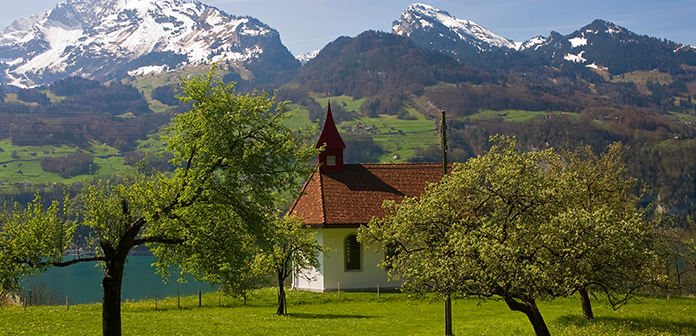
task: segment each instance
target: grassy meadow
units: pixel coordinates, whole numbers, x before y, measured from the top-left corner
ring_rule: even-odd
[[[301,129],[299,128],[305,129],[308,127],[312,127],[316,122],[317,120],[311,121],[309,117],[309,111],[304,107],[300,105],[292,104],[286,105],[288,111],[292,111],[297,112],[290,118],[285,120],[284,125],[294,130]]]
[[[71,183],[76,182],[82,182],[87,175],[76,176],[69,178],[62,178],[59,174],[42,171],[40,163],[40,159],[44,157],[52,157],[63,156],[76,150],[76,148],[67,146],[18,146],[12,145],[10,139],[0,141],[0,181],[3,187],[8,187],[13,183],[28,183],[33,184],[40,183],[47,184],[55,182]],[[95,143],[91,143],[89,148],[81,149],[94,155],[94,163],[92,169],[92,175],[124,175],[126,168],[123,157],[113,156],[118,152],[115,148]],[[16,150],[17,158],[11,157]]]
[[[663,84],[669,84],[673,82],[672,76],[668,73],[663,73],[656,69],[648,71],[640,70],[630,72],[619,75],[611,75],[606,69],[594,69],[592,70],[601,75],[604,79],[614,83],[623,82],[631,82],[644,85],[649,81],[654,81]]]
[[[116,154],[120,153],[116,148],[94,142],[89,144],[88,148],[81,148],[81,152],[88,152],[94,156],[94,161],[90,173],[67,178],[63,178],[59,174],[43,171],[39,159],[46,157],[59,157],[76,151],[76,147],[62,146],[14,146],[9,139],[0,140],[0,191],[4,188],[9,188],[15,183],[45,184],[56,183],[68,183],[83,182],[88,176],[124,176],[130,168],[125,162],[124,157]],[[134,150],[139,150],[145,152],[158,152],[164,150],[166,146],[159,138],[160,134],[167,133],[162,131],[148,136],[148,138],[138,141]],[[12,151],[16,151],[17,157],[12,157]]]
[[[439,137],[435,120],[430,120],[409,105],[404,108],[416,119],[411,120],[399,119],[394,115],[381,115],[377,118],[360,117],[347,121],[341,122],[337,124],[340,134],[352,134],[341,128],[349,126],[354,127],[360,122],[365,126],[375,126],[380,131],[372,134],[372,139],[386,152],[379,159],[379,163],[405,163],[406,159],[414,155],[416,147],[427,148],[430,144],[439,144]],[[333,96],[335,97],[314,98],[326,110],[329,101],[335,101],[341,104],[345,103],[344,108],[348,111],[359,111],[364,99],[356,100],[348,96]],[[393,158],[398,154],[399,159]]]
[[[546,117],[561,116],[563,112],[567,117],[574,118],[579,118],[579,113],[573,113],[554,111],[537,111],[515,110],[503,110],[499,111],[489,110],[483,110],[478,113],[468,116],[459,118],[460,121],[476,121],[496,119],[500,119],[513,122],[523,122],[531,119],[535,117]]]
[[[177,298],[158,299],[156,310],[154,299],[122,303],[123,335],[443,335],[443,304],[431,298],[399,293],[382,293],[378,299],[376,293],[340,293],[328,293],[288,292],[288,316],[275,316],[275,289],[263,289],[255,292],[244,306],[241,300],[223,296],[218,307],[218,293],[206,293],[199,308],[197,296],[181,298],[181,308],[177,308]],[[640,298],[615,312],[601,300],[594,300],[595,321],[591,322],[582,318],[579,297],[540,302],[539,306],[552,335],[696,335],[696,298]],[[71,306],[68,311],[64,306],[46,306],[30,307],[25,311],[20,307],[5,307],[0,310],[0,335],[93,335],[101,333],[101,304]],[[524,314],[510,311],[502,301],[481,302],[475,298],[464,299],[460,298],[453,301],[453,327],[455,335],[533,335],[533,329]]]

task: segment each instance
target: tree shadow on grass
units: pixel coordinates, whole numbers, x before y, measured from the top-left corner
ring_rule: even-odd
[[[289,313],[285,315],[292,318],[307,319],[361,319],[376,318],[373,316],[358,315],[342,314],[330,314],[322,313],[324,314],[302,313]]]
[[[589,321],[581,316],[575,315],[568,315],[557,318],[556,322],[562,325],[572,325],[578,327],[588,327],[594,324],[603,325],[613,329],[620,329],[626,331],[640,331],[651,330],[662,333],[682,335],[696,335],[696,320],[689,322],[674,321],[660,318],[659,316],[649,318],[633,317],[622,318],[614,317],[596,317],[594,321]]]

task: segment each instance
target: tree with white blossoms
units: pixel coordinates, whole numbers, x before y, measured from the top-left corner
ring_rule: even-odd
[[[577,166],[576,157],[564,158],[552,149],[523,153],[517,152],[515,138],[497,136],[492,138],[496,143],[488,153],[459,164],[437,184],[431,184],[419,198],[405,198],[401,204],[385,201],[386,216],[372,221],[358,231],[362,243],[379,242],[388,252],[383,264],[392,278],[405,280],[402,289],[419,292],[436,292],[445,297],[455,292],[485,298],[501,298],[511,310],[525,313],[537,335],[550,335],[536,301],[570,295],[583,286],[603,284],[609,290],[631,290],[635,285],[614,275],[641,276],[630,280],[638,283],[650,280],[658,261],[654,248],[658,239],[652,225],[646,221],[644,211],[635,208],[634,199],[624,193],[628,189],[622,189],[606,201],[603,206],[583,207],[581,197],[600,197],[582,188],[596,175],[588,168]],[[614,158],[619,147],[611,147],[608,155]],[[645,267],[637,272],[631,268],[637,265]],[[619,162],[607,157],[607,165]]]

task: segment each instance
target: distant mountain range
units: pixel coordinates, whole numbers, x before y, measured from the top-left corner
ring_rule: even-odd
[[[165,72],[190,66],[216,62],[226,64],[229,70],[240,74],[237,78],[252,81],[257,85],[290,80],[298,72],[300,67],[318,55],[319,50],[293,57],[281,42],[277,31],[256,19],[231,15],[196,1],[176,0],[68,0],[57,5],[54,9],[16,20],[0,34],[0,83],[24,87],[48,84],[70,76],[78,76],[101,81]],[[673,42],[637,35],[610,22],[598,20],[566,36],[553,32],[547,37],[539,36],[523,42],[516,42],[496,34],[472,21],[456,18],[445,11],[425,4],[416,3],[409,6],[392,25],[392,33],[410,38],[415,45],[443,53],[457,60],[492,72],[540,64],[525,59],[525,55],[556,64],[561,61],[572,62],[617,74],[634,70],[646,70],[687,65],[696,66],[696,49]]]
[[[696,66],[696,48],[669,41],[638,35],[625,28],[603,20],[596,20],[590,24],[566,36],[552,31],[548,37],[538,36],[523,42],[514,42],[490,31],[472,21],[459,19],[442,10],[423,4],[412,4],[404,11],[399,20],[394,21],[392,30],[394,34],[407,36],[419,46],[447,54],[460,61],[484,67],[489,64],[489,70],[500,70],[500,64],[514,52],[519,50],[522,54],[540,58],[548,62],[558,63],[564,61],[575,62],[596,69],[603,69],[615,74],[620,74],[628,71],[662,69],[669,67],[679,67],[683,64]]]
[[[14,21],[0,35],[0,82],[23,87],[46,84],[70,76],[81,76],[102,81],[130,76],[151,74],[192,65],[207,64],[213,62],[228,63],[234,68],[253,68],[255,63],[284,65],[281,72],[299,68],[300,64],[281,43],[278,32],[254,18],[233,16],[196,1],[172,0],[151,0],[139,1],[117,0],[71,0],[57,4],[54,9]],[[278,68],[273,65],[267,68]]]

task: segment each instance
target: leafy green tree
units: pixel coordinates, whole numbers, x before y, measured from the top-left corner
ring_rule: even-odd
[[[69,247],[69,243],[75,227],[61,218],[64,210],[56,200],[46,209],[41,204],[41,198],[37,195],[27,208],[22,209],[17,202],[10,210],[6,204],[4,210],[0,215],[0,297],[4,298],[9,292],[17,292],[21,289],[20,280],[23,275],[32,275],[37,274],[45,270],[49,263],[55,263],[61,261],[63,250]]]
[[[230,271],[229,273],[224,275],[221,283],[221,287],[224,293],[238,298],[242,298],[245,305],[249,296],[255,288],[256,289],[270,285],[272,281],[267,274],[260,274],[256,268],[250,263],[241,263],[241,267]],[[248,250],[250,259],[256,255],[255,252],[249,251]],[[258,247],[255,247],[254,251],[258,251]]]
[[[564,191],[559,194],[565,212],[558,215],[551,224],[556,230],[546,238],[548,249],[556,254],[554,267],[557,281],[564,282],[580,294],[584,317],[590,320],[594,318],[588,291],[592,286],[605,293],[612,307],[616,309],[626,303],[636,290],[647,285],[664,285],[664,279],[657,274],[661,261],[657,252],[665,250],[666,237],[656,229],[654,223],[646,219],[648,209],[641,209],[636,191],[637,180],[629,176],[622,157],[627,149],[618,142],[607,147],[607,151],[597,157],[588,146],[572,151],[562,151],[558,168],[563,170],[564,177],[556,187]]]
[[[390,252],[383,263],[393,278],[404,278],[404,289],[421,292],[437,291],[444,297],[457,292],[486,298],[499,297],[513,310],[525,313],[537,335],[548,335],[549,331],[535,302],[569,295],[587,285],[606,286],[607,291],[636,288],[634,283],[614,276],[613,272],[619,272],[620,276],[642,275],[643,270],[631,270],[638,265],[646,267],[646,275],[657,263],[652,225],[645,221],[644,212],[635,210],[632,198],[626,196],[627,189],[621,189],[600,200],[604,205],[583,208],[582,201],[592,197],[602,198],[600,194],[589,193],[582,187],[599,177],[591,171],[573,165],[578,156],[565,161],[552,148],[536,152],[518,153],[515,139],[504,137],[492,137],[498,143],[486,154],[455,165],[451,174],[445,176],[439,184],[430,185],[420,198],[407,198],[400,204],[385,202],[386,218],[372,220],[368,226],[359,230],[361,241],[368,243],[378,241]],[[606,161],[616,163],[614,152]],[[640,261],[628,262],[627,258],[636,258]],[[613,254],[627,254],[626,258]]]
[[[267,236],[272,222],[267,220],[269,213],[273,213],[282,193],[294,188],[299,180],[306,177],[312,169],[306,163],[317,151],[307,144],[313,130],[293,131],[282,124],[291,114],[284,111],[282,102],[273,112],[274,99],[263,93],[245,95],[235,94],[234,83],[227,85],[215,79],[214,69],[206,75],[185,80],[181,101],[193,104],[193,110],[175,117],[172,130],[175,135],[165,139],[169,144],[167,150],[173,153],[173,164],[179,167],[171,178],[161,174],[151,175],[136,171],[120,185],[99,181],[87,187],[83,199],[83,225],[90,228],[97,256],[81,257],[68,261],[61,261],[62,250],[67,246],[56,241],[59,237],[54,235],[35,237],[30,235],[32,228],[30,221],[58,223],[54,210],[36,210],[35,215],[17,218],[18,225],[17,244],[29,244],[29,240],[37,242],[38,246],[27,246],[27,255],[12,260],[12,264],[22,264],[24,268],[10,271],[13,275],[50,266],[65,266],[84,261],[101,261],[104,269],[103,335],[121,335],[121,317],[120,310],[122,277],[128,253],[135,246],[148,244],[157,259],[158,271],[166,277],[173,266],[177,272],[192,274],[196,279],[218,284],[248,260],[248,244]]]
[[[501,297],[511,309],[525,313],[539,335],[548,335],[548,330],[536,305],[536,299],[549,297],[550,281],[542,276],[543,268],[533,257],[538,245],[536,232],[550,217],[544,210],[554,198],[551,187],[553,175],[539,164],[552,156],[551,150],[520,154],[515,151],[515,143],[507,138],[502,144],[494,146],[488,154],[474,158],[461,165],[455,164],[453,171],[438,184],[429,185],[420,198],[407,198],[400,204],[385,202],[386,218],[373,220],[358,232],[363,242],[381,241],[383,246],[393,252],[383,262],[393,277],[404,279],[403,289],[421,292],[435,291],[445,297],[457,291],[486,298],[496,296]]]
[[[286,296],[283,283],[293,272],[300,274],[311,269],[319,269],[320,265],[318,257],[322,253],[328,253],[329,249],[315,240],[315,233],[307,229],[302,219],[296,216],[284,216],[274,221],[273,229],[269,231],[270,236],[264,240],[264,246],[255,259],[254,264],[261,273],[271,273],[275,275],[278,287],[278,303],[277,314],[283,316],[286,312]]]

